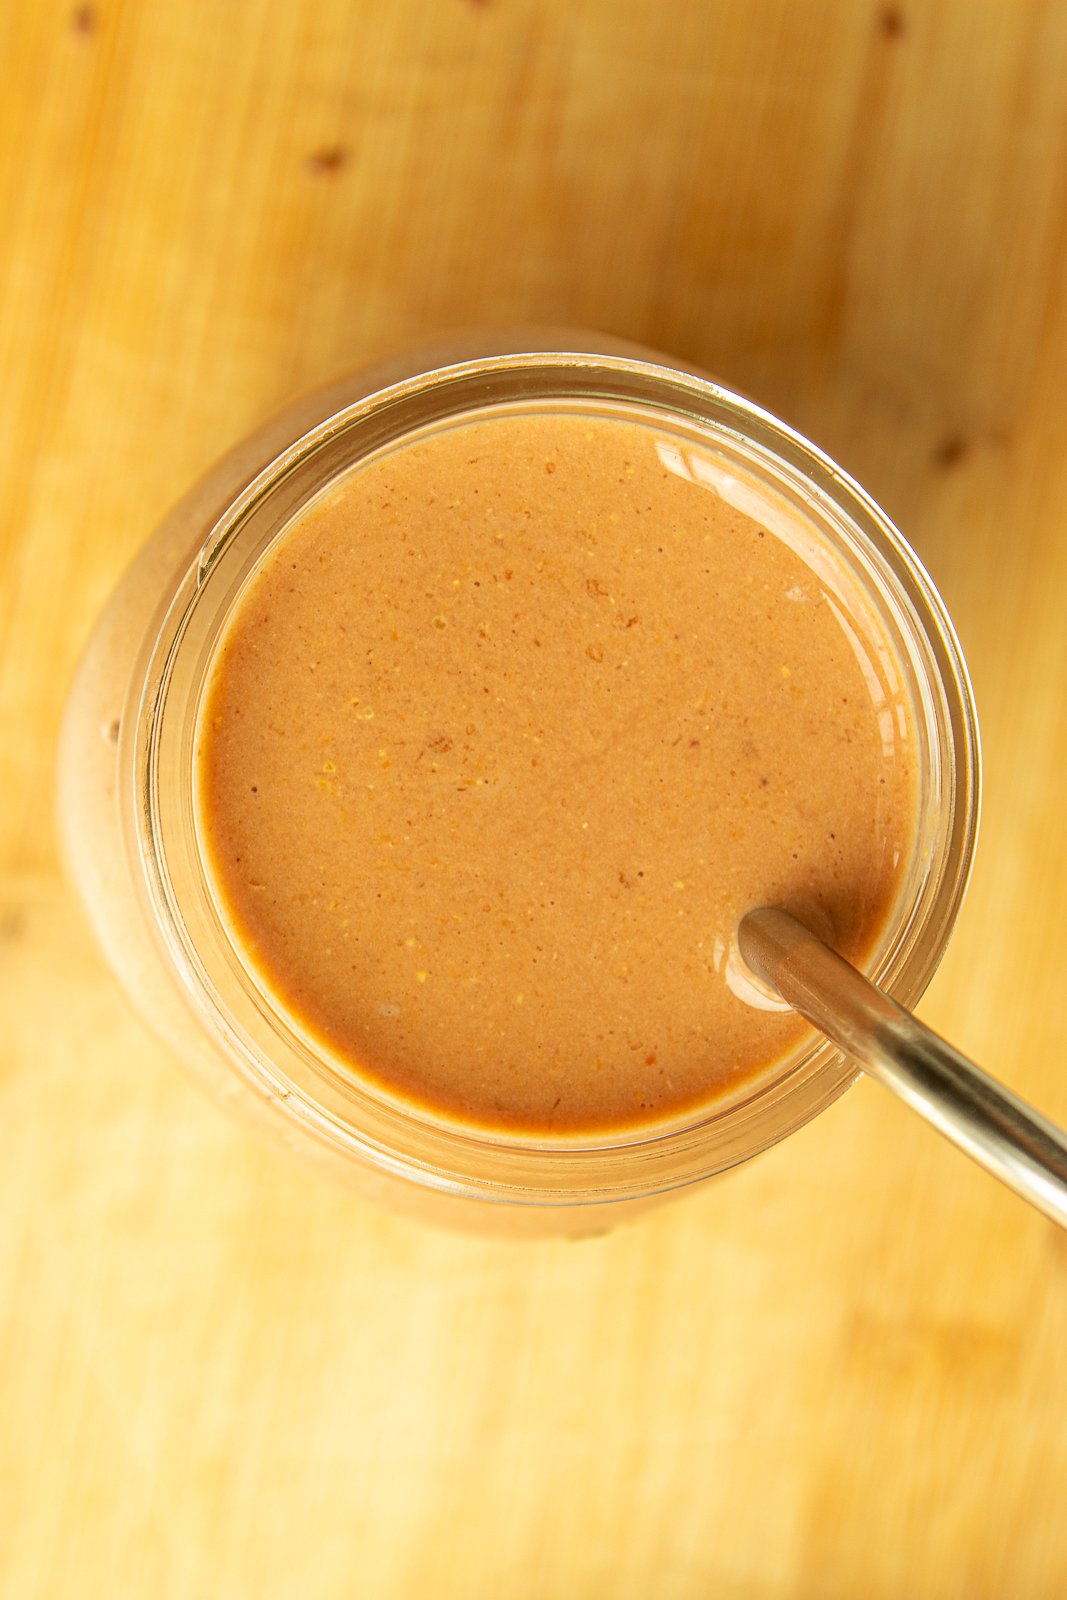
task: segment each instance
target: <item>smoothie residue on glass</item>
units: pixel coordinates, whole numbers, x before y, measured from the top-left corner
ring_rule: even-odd
[[[530,1134],[593,1134],[676,1121],[789,1055],[809,1030],[744,981],[733,938],[741,914],[759,903],[786,907],[861,965],[892,912],[915,845],[917,765],[912,712],[891,648],[866,619],[849,576],[808,524],[706,452],[647,423],[562,412],[469,421],[396,449],[350,475],[287,529],[240,596],[220,641],[198,722],[196,817],[209,883],[231,937],[260,984],[304,1032],[360,1078],[417,1105],[480,1128]]]

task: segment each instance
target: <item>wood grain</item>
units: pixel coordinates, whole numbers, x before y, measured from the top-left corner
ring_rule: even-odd
[[[1067,1242],[867,1082],[799,1135],[714,1188],[626,1231],[580,1244],[504,1245],[434,1234],[357,1205],[262,1152],[200,1099],[127,1011],[57,873],[50,813],[52,745],[67,682],[95,614],[129,558],[197,472],[290,395],[398,343],[448,325],[529,320],[590,325],[678,353],[755,393],[840,458],[902,524],[947,598],[972,668],[985,734],[985,813],[975,881],[952,947],[921,1009],[929,1021],[1051,1115],[1067,1122],[1067,833],[1062,824],[1067,728],[1067,10],[1049,0],[747,0],[483,0],[296,0],[219,5],[203,0],[15,0],[0,12],[0,801],[0,1598],[397,1597],[535,1600],[833,1600],[1059,1596],[1067,1592]]]

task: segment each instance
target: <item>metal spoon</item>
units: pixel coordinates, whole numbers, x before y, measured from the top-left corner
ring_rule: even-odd
[[[1067,1135],[897,1004],[789,914],[768,907],[746,914],[738,930],[739,953],[754,973],[872,1075],[907,1102],[967,1154],[1058,1224],[1067,1228]]]

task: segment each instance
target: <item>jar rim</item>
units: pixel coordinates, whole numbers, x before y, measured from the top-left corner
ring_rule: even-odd
[[[979,815],[979,736],[973,693],[952,622],[931,580],[900,533],[863,489],[816,446],[760,406],[713,381],[644,360],[561,350],[487,357],[434,368],[341,407],[275,454],[217,518],[176,584],[155,636],[147,639],[129,690],[119,765],[129,776],[119,792],[125,832],[135,849],[137,889],[183,997],[236,1072],[302,1130],[372,1166],[446,1192],[528,1204],[569,1204],[646,1196],[711,1176],[773,1144],[821,1111],[858,1076],[858,1070],[827,1043],[767,1081],[758,1080],[681,1127],[589,1141],[510,1140],[494,1133],[420,1118],[419,1109],[357,1090],[295,1036],[270,1039],[229,987],[238,975],[218,935],[205,944],[203,891],[188,847],[196,825],[188,763],[198,701],[218,635],[250,570],[318,493],[380,449],[394,448],[417,428],[448,426],[497,406],[579,402],[648,408],[672,425],[691,427],[807,488],[814,506],[846,523],[894,593],[902,624],[915,630],[933,686],[927,700],[941,766],[939,858],[927,875],[925,899],[873,974],[905,1005],[914,1005],[935,970],[961,906],[973,862]],[[185,779],[173,793],[174,760],[186,760]]]

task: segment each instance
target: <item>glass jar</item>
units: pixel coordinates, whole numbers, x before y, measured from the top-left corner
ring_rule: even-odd
[[[194,827],[193,750],[197,713],[216,642],[249,575],[306,506],[360,462],[418,433],[505,411],[563,408],[654,423],[719,463],[721,481],[755,485],[766,506],[784,503],[815,551],[825,547],[859,591],[900,670],[915,723],[920,766],[918,833],[904,892],[868,963],[868,975],[906,1006],[916,1003],[936,967],[960,907],[973,855],[978,815],[978,726],[965,666],[946,610],[914,554],[868,495],[812,445],[747,399],[660,355],[602,336],[563,330],[518,331],[447,339],[363,370],[293,405],[229,455],[175,509],[133,565],[108,606],[79,668],[63,721],[58,768],[59,824],[67,863],[106,954],[140,1013],[214,1094],[275,1142],[364,1196],[434,1224],[519,1236],[597,1232],[766,1149],[828,1106],[857,1077],[857,1069],[830,1044],[812,1037],[789,1058],[717,1100],[683,1126],[552,1143],[448,1124],[344,1073],[295,1029],[243,962],[213,903]]]

